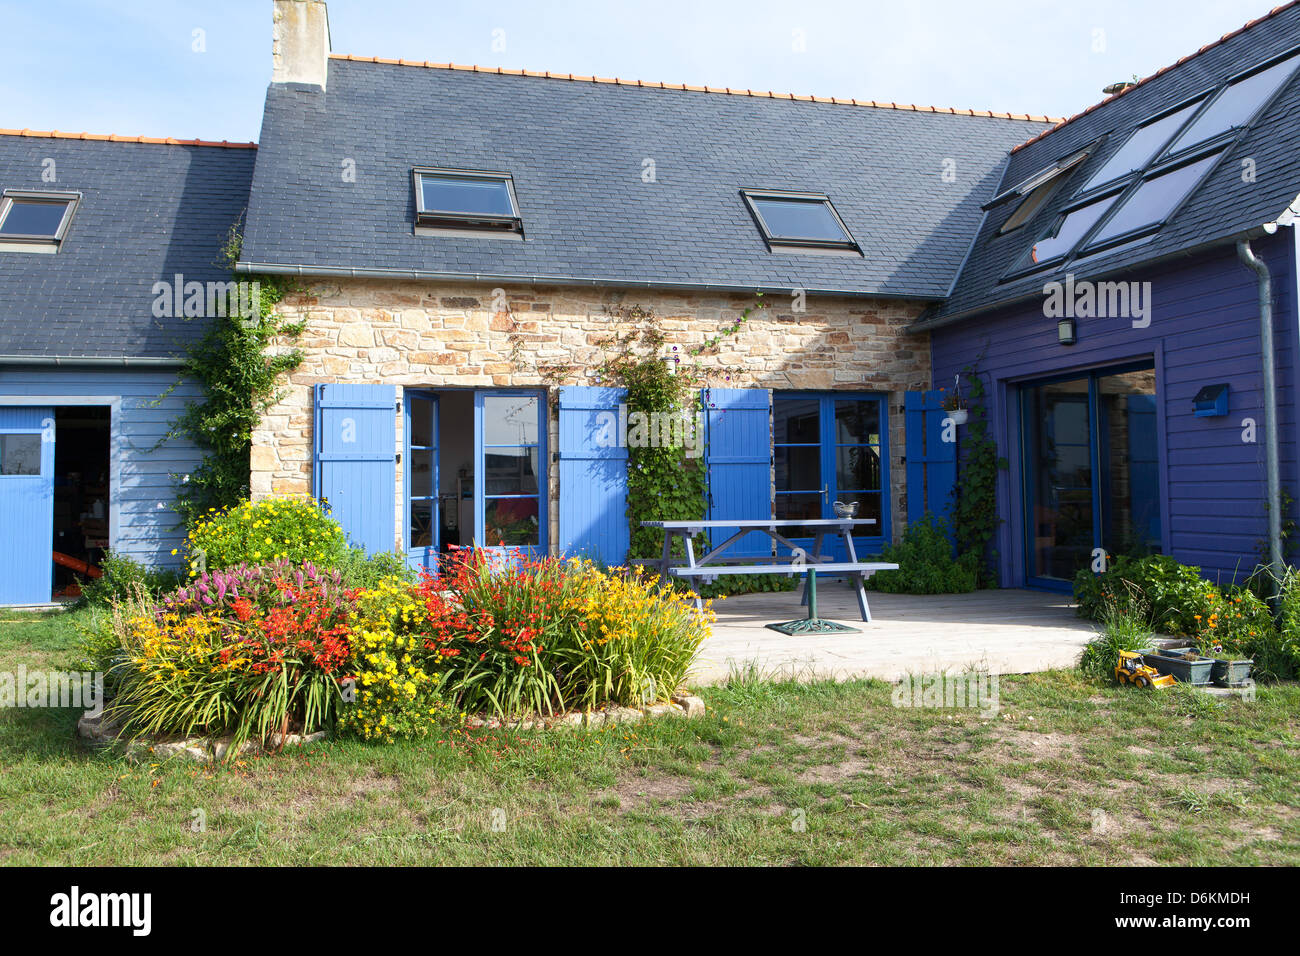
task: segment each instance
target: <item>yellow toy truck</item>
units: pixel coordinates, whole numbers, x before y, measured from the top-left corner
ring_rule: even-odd
[[[1146,664],[1140,653],[1131,651],[1120,651],[1119,660],[1114,672],[1117,681],[1121,684],[1131,684],[1144,688],[1161,688],[1171,686],[1175,683],[1174,676],[1167,674],[1161,674],[1154,668]]]

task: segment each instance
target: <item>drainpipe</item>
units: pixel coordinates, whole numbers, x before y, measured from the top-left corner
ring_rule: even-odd
[[[1263,365],[1263,388],[1268,514],[1269,562],[1275,581],[1279,581],[1283,570],[1281,527],[1281,506],[1276,397],[1275,359],[1272,314],[1272,287],[1271,276],[1267,266],[1253,251],[1249,240],[1243,239],[1236,243],[1239,259],[1257,274],[1261,349]]]

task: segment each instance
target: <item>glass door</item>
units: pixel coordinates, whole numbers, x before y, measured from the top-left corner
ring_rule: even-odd
[[[1099,549],[1108,555],[1156,553],[1161,549],[1160,485],[1154,368],[1150,364],[1096,372],[1022,387],[1020,408],[1023,469],[1026,576],[1028,584],[1066,590],[1078,570],[1092,567]]]
[[[436,570],[442,520],[439,492],[439,401],[436,395],[408,391],[406,398],[405,434],[407,447],[405,477],[408,502],[407,531],[407,556],[409,565],[416,569]]]
[[[878,523],[866,534],[853,536],[860,555],[877,551],[888,534],[888,511],[884,503],[884,490],[887,484],[887,450],[883,427],[885,413],[883,399],[872,395],[827,395],[783,394],[778,392],[773,395],[773,450],[774,480],[773,517],[779,519],[833,519],[833,502],[858,502],[857,518],[872,518]],[[839,558],[846,557],[842,542],[828,539],[823,553]],[[807,535],[790,539],[800,547],[811,548],[815,539]]]
[[[483,479],[475,483],[476,541],[480,546],[517,553],[545,553],[547,546],[546,514],[544,490],[546,404],[540,392],[475,392],[475,447],[477,472]]]

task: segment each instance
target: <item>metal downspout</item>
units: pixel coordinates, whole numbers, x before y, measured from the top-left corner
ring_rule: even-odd
[[[1276,386],[1271,275],[1266,264],[1253,252],[1249,240],[1239,240],[1236,245],[1239,259],[1255,272],[1258,278],[1258,299],[1263,375],[1264,422],[1268,507],[1269,562],[1275,581],[1280,581],[1283,570],[1281,524],[1282,524],[1276,398]]]

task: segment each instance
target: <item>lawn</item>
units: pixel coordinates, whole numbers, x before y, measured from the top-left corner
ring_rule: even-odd
[[[0,720],[0,860],[7,864],[540,864],[1295,864],[1300,861],[1300,686],[1261,687],[1255,701],[1219,701],[1181,690],[1151,693],[1090,683],[1069,671],[1002,679],[999,715],[982,719],[977,711],[894,708],[889,685],[877,681],[773,683],[738,674],[728,687],[704,688],[709,715],[593,731],[447,733],[441,740],[384,746],[337,740],[299,752],[212,769],[175,761],[149,765],[85,751],[74,742],[75,711],[6,709]],[[30,617],[0,611],[0,671],[67,667],[74,643],[71,614]]]

